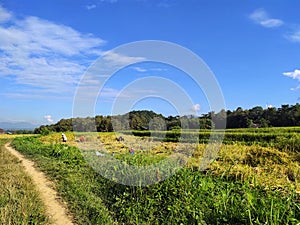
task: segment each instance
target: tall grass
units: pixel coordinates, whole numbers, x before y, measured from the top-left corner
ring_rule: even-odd
[[[49,220],[45,215],[45,208],[42,202],[39,197],[39,195],[29,176],[25,173],[20,161],[10,154],[3,146],[8,140],[6,139],[0,139],[0,208],[0,224],[7,225],[11,224],[12,225],[18,224],[19,225],[35,224],[37,225],[44,224],[48,224]]]
[[[96,173],[87,165],[78,148],[62,144],[44,144],[36,138],[28,137],[30,138],[17,138],[12,142],[15,148],[37,162],[40,168],[44,172],[53,180],[58,191],[65,201],[69,202],[69,210],[73,213],[76,224],[115,224],[109,213],[109,211],[100,198],[93,193],[98,184],[95,180]]]

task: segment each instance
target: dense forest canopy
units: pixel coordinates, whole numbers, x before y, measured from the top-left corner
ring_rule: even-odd
[[[41,126],[33,132],[38,133],[50,132],[52,131],[57,132],[74,131],[72,130],[91,132],[95,131],[102,132],[108,132],[122,130],[168,130],[184,128],[195,129],[203,129],[220,128],[221,124],[224,124],[224,120],[226,120],[226,128],[268,127],[300,126],[300,103],[295,105],[283,105],[279,108],[271,107],[264,109],[260,106],[253,107],[252,109],[243,109],[240,107],[233,111],[227,110],[228,111],[222,110],[218,113],[214,112],[210,112],[199,117],[189,116],[170,116],[166,117],[161,114],[146,110],[136,111],[132,111],[123,115],[109,116],[99,116],[83,118],[78,118],[62,119],[55,124]]]

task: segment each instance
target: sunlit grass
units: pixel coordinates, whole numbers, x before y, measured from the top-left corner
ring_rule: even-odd
[[[300,154],[296,152],[284,152],[279,150],[274,147],[263,147],[259,145],[244,145],[240,143],[234,144],[223,144],[220,149],[215,160],[207,168],[211,174],[218,176],[224,176],[243,181],[248,179],[254,185],[264,185],[268,190],[277,187],[283,189],[289,187],[295,188],[300,193]],[[116,138],[121,134],[109,133],[77,133],[67,132],[68,140],[67,145],[76,146],[85,151],[98,151],[110,154],[114,154],[116,159],[122,160],[141,165],[149,165],[151,162],[156,163],[163,160],[171,155],[176,155],[187,161],[185,166],[194,170],[198,170],[200,165],[203,164],[203,155],[208,147],[208,144],[177,143],[153,141],[151,137],[138,137],[131,135],[123,135],[124,141],[117,141]],[[42,136],[40,140],[47,143],[61,143],[61,133],[54,133],[47,136]],[[85,142],[79,142],[79,136],[85,136]],[[134,149],[135,156],[129,156],[129,150]],[[139,160],[134,160],[137,156]]]
[[[20,161],[13,156],[6,150],[4,149],[3,144],[7,141],[1,137],[0,144],[1,147],[0,152],[0,224],[37,224],[48,224],[49,221],[45,215],[45,207],[40,198],[38,193],[29,176],[25,173]],[[13,137],[10,134],[9,137]]]
[[[15,147],[34,159],[38,164],[56,183],[62,195],[69,204],[78,224],[95,224],[99,223],[112,224],[279,224],[296,224],[300,222],[300,196],[296,193],[295,189],[299,190],[299,153],[279,150],[273,146],[265,147],[258,145],[245,145],[240,142],[222,145],[215,160],[203,171],[197,171],[204,159],[210,159],[207,147],[215,151],[218,145],[197,144],[161,142],[154,141],[150,138],[143,138],[124,135],[124,142],[116,141],[116,135],[112,133],[80,133],[85,136],[85,142],[79,142],[77,134],[72,141],[72,133],[66,133],[69,141],[61,144],[60,134],[53,134],[39,138],[44,142],[40,142],[35,138],[24,138],[14,140]],[[92,151],[100,151],[122,161],[130,165],[150,165],[161,161],[168,157],[175,157],[187,165],[164,181],[159,179],[161,171],[157,171],[155,184],[144,187],[140,186],[134,187],[123,185],[116,181],[126,180],[127,175],[135,175],[135,170],[121,171],[123,177],[115,177],[105,178],[95,172],[82,156],[83,151],[89,151],[92,160],[103,160],[103,168],[119,171],[120,168],[110,164],[109,158],[99,157]],[[135,147],[135,151],[132,156],[128,150]],[[81,151],[75,146],[82,147]]]
[[[34,134],[0,134],[0,139],[13,139],[17,137],[20,137],[25,136],[23,137],[30,136],[37,136]]]

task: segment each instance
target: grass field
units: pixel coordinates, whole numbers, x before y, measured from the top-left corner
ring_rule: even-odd
[[[4,149],[3,145],[8,141],[7,137],[11,138],[12,136],[0,135],[0,204],[0,224],[7,225],[13,225],[18,224],[22,225],[33,224],[39,225],[40,224],[48,224],[49,221],[45,215],[45,209],[43,204],[39,197],[38,193],[35,187],[32,183],[29,177],[25,174],[24,169],[21,164],[17,159]]]
[[[159,142],[155,141],[149,137],[135,137],[124,134],[125,142],[118,142],[114,133],[81,133],[86,141],[82,143],[77,142],[78,136],[67,132],[68,143],[61,143],[61,134],[56,133],[45,136],[16,138],[13,143],[16,148],[37,162],[40,168],[56,183],[58,190],[71,207],[72,212],[78,224],[298,224],[300,220],[300,189],[299,184],[300,178],[299,129],[293,128],[271,128],[268,134],[267,129],[240,130],[237,132],[229,131],[230,135],[237,134],[237,142],[230,136],[231,141],[223,144],[217,157],[211,165],[204,171],[198,170],[206,146],[205,142],[194,145],[187,143]],[[171,155],[176,155],[181,159],[185,159],[186,165],[168,179],[161,181],[149,186],[128,186],[120,184],[127,174],[122,177],[113,177],[106,179],[95,172],[85,160],[82,153],[90,153],[95,158],[95,150],[120,160],[126,164],[139,166],[148,165],[159,162]],[[252,143],[239,137],[254,137],[253,133],[265,135],[276,135],[269,143],[260,137]],[[105,167],[117,171],[107,160]],[[189,157],[184,153],[192,148],[196,147]],[[134,155],[129,154],[130,147],[135,149]]]

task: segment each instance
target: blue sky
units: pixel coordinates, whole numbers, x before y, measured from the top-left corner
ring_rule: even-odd
[[[283,104],[294,104],[300,101],[300,18],[299,14],[300,2],[296,0],[286,1],[258,1],[172,0],[60,0],[42,1],[0,0],[0,121],[28,121],[35,124],[47,124],[58,121],[59,119],[72,117],[73,99],[79,82],[92,63],[108,51],[126,43],[144,40],[161,40],[175,43],[189,49],[201,57],[213,72],[222,90],[227,109],[233,110],[239,106],[249,108],[259,105],[264,106],[271,105],[279,108]],[[103,89],[95,106],[95,114],[109,114],[111,105],[122,89],[135,79],[150,76],[160,76],[177,82],[191,97],[193,105],[185,111],[194,110],[199,114],[205,113],[210,109],[204,93],[196,91],[191,81],[184,77],[184,73],[176,68],[158,63],[139,63],[116,73]],[[151,98],[136,103],[132,109],[152,109],[166,115],[176,113],[175,109],[167,100]],[[142,92],[148,88],[136,88],[130,92]],[[153,87],[149,83],[149,91]]]

